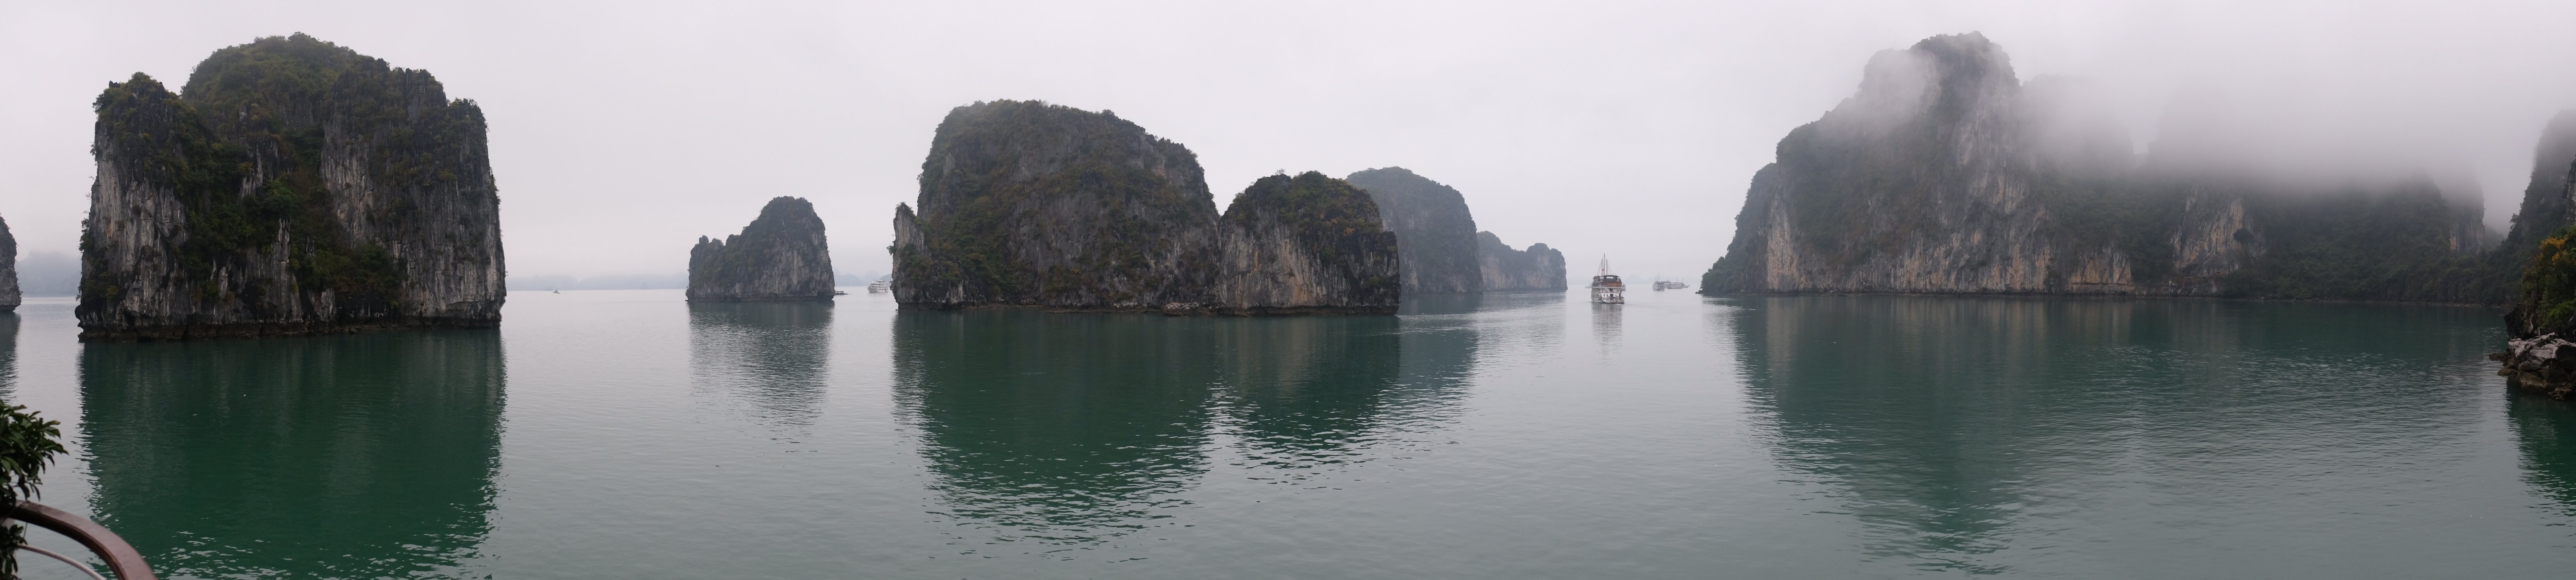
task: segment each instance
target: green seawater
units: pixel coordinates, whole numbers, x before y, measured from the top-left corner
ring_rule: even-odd
[[[2482,355],[2501,346],[2497,313],[2464,307],[2204,301],[1879,297],[1707,298],[1680,292],[1636,292],[1627,306],[1595,306],[1555,292],[1412,297],[1401,316],[1226,319],[1010,311],[898,312],[884,295],[848,294],[834,304],[686,305],[676,290],[513,293],[503,328],[174,343],[78,344],[67,300],[39,298],[0,322],[0,395],[62,421],[73,454],[51,470],[41,500],[101,520],[144,551],[165,578],[1769,578],[1973,576],[2111,578],[2563,578],[2576,573],[2576,405],[2510,392]],[[68,566],[28,559],[30,578],[74,578]],[[68,540],[35,530],[37,545],[76,551]]]

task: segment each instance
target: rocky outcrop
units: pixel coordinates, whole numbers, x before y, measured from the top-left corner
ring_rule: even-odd
[[[1398,234],[1386,231],[1380,221],[1381,211],[1366,193],[1346,182],[1310,171],[1296,176],[1277,175],[1261,178],[1234,199],[1223,217],[1219,233],[1216,272],[1210,301],[1202,306],[1220,314],[1253,315],[1308,314],[1394,314],[1401,297]],[[1167,305],[1167,309],[1184,310],[1188,305]]]
[[[1220,219],[1195,154],[1107,111],[1097,113],[1032,101],[993,101],[953,109],[937,130],[921,175],[921,191],[915,203],[895,208],[894,296],[904,309],[1038,307],[1056,310],[1239,314],[1379,312],[1377,288],[1398,288],[1391,270],[1376,281],[1375,254],[1359,252],[1383,234],[1392,268],[1393,234],[1386,234],[1365,194],[1336,179],[1333,187],[1290,187],[1274,192],[1258,183],[1235,202],[1245,215]],[[1344,228],[1328,235],[1317,223]],[[1348,215],[1363,207],[1366,220]]]
[[[110,86],[94,104],[98,115],[93,149],[98,167],[83,244],[78,316],[84,340],[275,335],[401,327],[490,327],[499,324],[504,275],[496,190],[485,144],[485,121],[473,101],[448,99],[436,78],[299,34],[221,49],[197,66],[180,95],[142,73]]]
[[[2477,248],[2481,210],[2421,178],[2356,184],[2304,185],[2254,178],[2250,172],[2209,170],[2178,154],[2169,162],[2134,166],[2127,137],[2079,83],[2056,78],[2020,83],[2002,49],[1974,33],[1930,38],[1906,50],[1880,52],[1869,61],[1857,92],[1815,122],[1795,129],[1779,143],[1777,161],[1755,173],[1730,247],[1702,278],[1702,293],[1924,293],[2157,295],[2475,301],[2460,275],[2459,247]],[[2167,144],[2189,136],[2160,131],[2157,151],[2194,151],[2195,146]]]
[[[906,308],[1026,306],[1087,310],[1158,310],[1162,304],[1203,302],[1211,275],[1204,268],[1214,243],[1218,214],[1194,154],[1180,144],[1156,137],[1107,111],[1096,113],[1032,101],[993,101],[955,108],[939,126],[921,173],[916,206],[897,208],[894,297]]]
[[[23,300],[17,272],[17,244],[4,219],[0,219],[0,313],[12,312]]]
[[[1541,243],[1532,244],[1525,250],[1517,250],[1504,243],[1492,232],[1478,232],[1481,286],[1488,290],[1566,290],[1568,286],[1565,260],[1561,252]]]
[[[2502,362],[2504,368],[2497,371],[2498,375],[2507,377],[2509,384],[2526,391],[2564,400],[2576,394],[2576,344],[2551,333],[2528,338],[2508,339],[2508,350],[2490,355],[2490,359]]]
[[[770,200],[757,217],[739,233],[718,241],[702,236],[691,252],[687,301],[830,300],[836,293],[823,223],[807,199],[783,196]]]
[[[1463,195],[1455,189],[1398,167],[1363,170],[1349,175],[1344,180],[1366,192],[1379,208],[1381,221],[1402,240],[1400,255],[1402,288],[1405,294],[1469,293],[1485,289],[1476,240],[1477,228]]]

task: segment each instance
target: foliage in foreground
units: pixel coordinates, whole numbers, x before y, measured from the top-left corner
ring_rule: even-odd
[[[19,500],[36,497],[41,473],[64,448],[59,441],[60,435],[58,422],[41,418],[37,413],[17,404],[0,407],[0,474],[5,474],[6,482],[0,482],[0,499],[13,506]],[[0,546],[0,580],[14,580],[17,576],[16,546],[24,543],[24,525],[10,524],[5,527],[4,546]]]

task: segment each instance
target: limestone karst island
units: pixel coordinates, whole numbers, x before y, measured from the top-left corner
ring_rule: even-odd
[[[758,216],[739,233],[718,241],[702,236],[689,254],[688,301],[830,300],[836,293],[823,222],[806,199],[782,196],[769,201]]]
[[[505,300],[499,205],[480,107],[471,100],[450,99],[430,72],[399,67],[299,33],[219,50],[199,64],[177,94],[143,73],[110,85],[96,100],[95,177],[82,245],[78,315],[83,340],[173,339],[304,334],[374,328],[496,326]]]
[[[1497,578],[2563,578],[2576,572],[2576,126],[2576,3],[2092,2],[1240,4],[560,2],[536,4],[0,3],[0,438],[0,579]]]

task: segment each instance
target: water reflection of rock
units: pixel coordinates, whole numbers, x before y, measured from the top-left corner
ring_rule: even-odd
[[[833,304],[827,301],[777,301],[769,302],[689,302],[692,382],[698,391],[742,403],[746,413],[772,426],[798,428],[809,426],[819,414],[826,394]]]
[[[1368,449],[1442,420],[1460,396],[1476,347],[1466,305],[1446,304],[1458,316],[1225,318],[1049,314],[1019,310],[897,313],[895,325],[895,389],[900,409],[920,429],[945,513],[991,525],[1002,539],[1076,544],[1100,541],[1146,527],[1211,468],[1210,445],[1226,434],[1263,478],[1295,482],[1366,459]]]
[[[2001,548],[1992,535],[2012,521],[2022,497],[2005,484],[2019,476],[2011,441],[2025,425],[2014,416],[2024,384],[2015,365],[1997,363],[2047,347],[2023,326],[2039,322],[2040,313],[1970,301],[1821,297],[1813,298],[1743,298],[1729,311],[1752,408],[1767,412],[1777,458],[1791,470],[1832,485],[1840,507],[1880,533],[1867,539],[1869,554],[1921,557],[1941,568],[1992,573],[1975,565],[1973,556]],[[1993,372],[1982,382],[1970,377]]]
[[[1397,317],[1310,317],[1218,320],[1217,341],[1227,417],[1251,463],[1289,470],[1280,476],[1288,481],[1311,476],[1313,468],[1357,460],[1360,450],[1377,439],[1387,406],[1406,395],[1402,382],[1406,340]]]
[[[1156,508],[1178,504],[1169,495],[1192,484],[1209,466],[1200,448],[1210,440],[1210,387],[1217,378],[1216,336],[1207,320],[1141,315],[1064,315],[1022,310],[955,311],[902,311],[894,321],[895,393],[900,410],[922,433],[922,451],[938,479],[933,485],[948,515],[993,525],[1002,538],[1059,543],[1091,542],[1146,527]]]
[[[19,319],[17,314],[10,312],[0,312],[0,403],[9,403],[9,396],[13,394],[16,384],[17,337],[19,332]]]
[[[457,330],[165,343],[89,343],[82,345],[80,382],[86,453],[96,485],[93,508],[99,520],[139,548],[164,577],[391,577],[456,574],[479,550],[491,527],[505,382],[501,340],[495,330]]]
[[[2128,479],[2144,473],[2162,485],[2238,485],[2282,471],[2285,463],[2331,461],[2336,457],[2415,457],[2436,454],[2446,425],[2475,424],[2469,417],[2424,417],[2419,421],[2354,421],[2353,417],[2475,412],[2475,406],[2447,404],[2455,390],[2422,388],[2425,373],[2481,352],[2469,337],[2489,335],[2482,310],[2434,307],[2276,304],[2205,301],[1820,296],[1728,299],[1713,321],[1732,334],[1749,405],[1777,464],[1862,524],[1861,552],[1935,571],[2007,573],[1991,552],[2075,540],[2050,535],[2068,510],[2100,508],[2098,495],[2079,508],[2067,500],[2097,487],[2151,485]],[[2315,413],[2319,376],[2336,377],[2336,412]]]
[[[2525,478],[2536,494],[2557,502],[2556,508],[2561,514],[2576,515],[2576,405],[2538,395],[2519,392],[2507,392],[2507,416],[2523,456],[2522,464]]]

